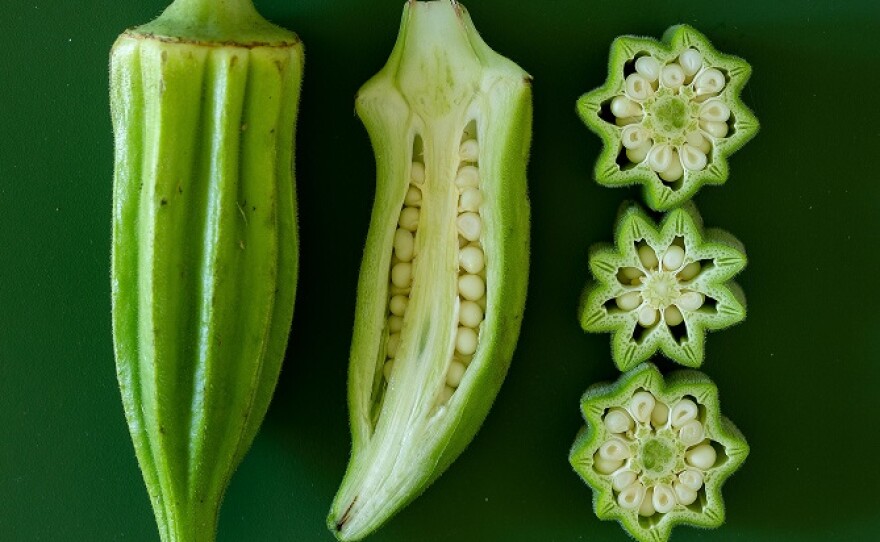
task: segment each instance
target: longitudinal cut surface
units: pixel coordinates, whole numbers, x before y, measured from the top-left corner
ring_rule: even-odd
[[[445,1],[407,3],[398,40],[387,66],[360,90],[356,108],[368,131],[377,156],[377,195],[361,272],[349,380],[349,401],[353,442],[352,458],[328,519],[328,525],[341,540],[356,540],[372,532],[440,475],[471,440],[488,411],[507,370],[519,330],[526,292],[528,248],[528,207],[525,176],[531,122],[530,77],[513,63],[493,52],[480,38],[462,6]]]
[[[199,0],[179,0],[155,22],[123,33],[111,54],[111,101],[116,144],[116,165],[114,187],[112,281],[114,335],[118,378],[128,423],[163,541],[213,541],[220,500],[233,472],[250,445],[266,412],[281,366],[292,317],[297,265],[297,244],[292,163],[294,128],[302,69],[302,49],[295,35],[261,20],[248,0],[235,0],[221,5]]]

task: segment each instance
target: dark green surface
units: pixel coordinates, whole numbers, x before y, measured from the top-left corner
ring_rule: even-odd
[[[761,120],[762,132],[731,159],[731,178],[723,188],[706,188],[695,198],[708,225],[724,227],[745,242],[751,262],[739,279],[750,300],[746,323],[708,337],[706,371],[720,387],[722,410],[747,434],[753,453],[725,488],[729,523],[715,532],[676,528],[672,540],[873,540],[880,527],[877,418],[880,413],[880,325],[873,315],[880,301],[880,288],[873,281],[880,270],[880,185],[874,161],[880,139],[879,3],[863,2],[507,2],[484,0],[469,5],[475,23],[490,45],[534,75],[535,134],[529,178],[533,208],[532,281],[520,345],[495,407],[471,447],[431,489],[372,539],[384,541],[485,540],[522,541],[627,540],[617,524],[597,521],[591,510],[591,492],[568,467],[567,452],[581,423],[577,399],[590,382],[615,377],[606,335],[583,335],[575,311],[587,272],[586,249],[594,241],[609,240],[618,203],[638,192],[600,188],[589,178],[601,142],[578,121],[573,105],[580,94],[604,81],[609,42],[620,33],[659,35],[671,24],[686,21],[708,35],[719,50],[745,56],[755,71],[743,97]],[[112,356],[109,305],[109,257],[112,151],[107,95],[107,54],[114,37],[127,26],[145,22],[160,11],[165,1],[6,1],[0,25],[0,464],[0,541],[153,541],[158,539],[119,401]],[[349,443],[345,405],[345,377],[358,267],[373,194],[374,159],[364,130],[352,112],[356,89],[384,64],[397,32],[401,2],[259,0],[256,4],[267,17],[297,31],[306,44],[306,74],[297,151],[302,265],[291,347],[267,422],[233,481],[220,516],[220,541],[332,540],[323,522],[346,462]]]

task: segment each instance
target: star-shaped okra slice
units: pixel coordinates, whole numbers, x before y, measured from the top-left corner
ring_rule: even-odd
[[[689,200],[703,184],[722,185],[728,178],[727,158],[758,132],[758,121],[739,96],[751,73],[751,66],[740,58],[719,53],[701,33],[684,24],[667,29],[663,41],[633,36],[621,36],[612,43],[609,64],[609,75],[604,85],[582,96],[577,103],[578,112],[588,127],[600,136],[604,144],[595,169],[596,181],[605,186],[643,184],[646,203],[654,210],[668,210]]]

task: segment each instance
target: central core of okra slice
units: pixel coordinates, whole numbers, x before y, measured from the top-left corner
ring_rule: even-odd
[[[618,274],[618,279],[628,290],[616,297],[615,302],[618,308],[627,312],[636,311],[637,322],[643,327],[649,327],[661,321],[670,326],[677,326],[684,321],[688,313],[698,310],[705,303],[705,296],[701,293],[688,288],[689,282],[700,273],[702,266],[699,260],[688,254],[681,238],[676,238],[670,245],[661,251],[657,251],[646,243],[638,243],[635,248],[638,258],[638,266],[621,268]]]
[[[610,101],[610,111],[615,123],[621,127],[621,140],[626,161],[633,165],[646,163],[664,182],[671,183],[679,180],[688,172],[699,172],[707,167],[714,146],[728,135],[733,120],[729,106],[721,95],[727,84],[727,77],[721,69],[711,66],[696,48],[687,48],[676,58],[668,62],[649,54],[638,56],[632,64],[633,71],[625,77],[623,92]]]
[[[413,146],[409,182],[394,235],[390,273],[383,376],[386,385],[394,379],[395,370],[408,361],[398,355],[401,342],[406,339],[409,303],[416,269],[420,263],[419,252],[432,248],[424,246],[420,233],[420,225],[425,215],[423,206],[431,205],[430,200],[423,197],[423,192],[428,190],[426,183],[438,183],[444,187],[441,194],[450,189],[456,202],[455,225],[448,230],[457,232],[457,297],[454,301],[457,318],[453,352],[447,361],[444,385],[437,391],[436,404],[441,407],[450,400],[464,379],[478,346],[480,332],[486,311],[486,275],[487,259],[481,239],[484,232],[481,210],[484,200],[479,159],[480,153],[480,142],[477,136],[476,125],[472,120],[462,131],[458,152],[456,173],[453,179],[432,179],[426,172],[425,156],[422,140],[417,137]]]
[[[608,477],[618,504],[622,509],[647,517],[670,512],[677,506],[687,507],[696,502],[703,491],[705,475],[719,463],[719,456],[705,430],[705,410],[692,397],[686,396],[667,402],[642,388],[616,406],[607,409],[602,419],[606,436],[594,456],[594,469],[598,474]]]

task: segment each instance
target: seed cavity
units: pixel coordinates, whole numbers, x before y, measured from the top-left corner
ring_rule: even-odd
[[[645,518],[669,513],[678,508],[690,506],[698,500],[703,489],[705,477],[718,465],[718,453],[705,431],[705,410],[690,396],[673,398],[668,401],[644,389],[638,389],[632,395],[607,409],[602,416],[605,437],[593,456],[593,468],[600,475],[607,476],[620,509]]]
[[[432,203],[424,197],[432,182],[449,183],[456,193],[457,211],[455,226],[458,236],[458,289],[457,310],[458,325],[454,340],[454,351],[448,363],[444,383],[437,394],[436,405],[440,406],[448,402],[465,379],[469,365],[479,345],[479,333],[485,317],[486,297],[486,268],[488,263],[482,246],[483,220],[481,209],[485,202],[479,166],[480,145],[476,134],[476,123],[472,121],[464,128],[459,148],[457,173],[453,179],[434,179],[426,177],[426,169],[422,154],[422,141],[417,137],[414,145],[408,185],[398,219],[398,227],[394,234],[392,260],[389,276],[389,297],[383,373],[385,383],[390,382],[401,361],[397,356],[402,339],[406,341],[406,314],[415,271],[419,264],[419,224],[422,207]]]
[[[673,60],[666,62],[644,52],[634,60],[635,72],[626,76],[623,91],[604,105],[614,123],[621,128],[622,156],[619,162],[624,169],[644,165],[675,190],[686,175],[704,170],[711,160],[712,149],[718,141],[728,136],[732,121],[731,111],[722,94],[728,84],[726,72],[707,64],[701,52],[690,47]]]
[[[620,267],[617,272],[617,279],[624,288],[606,307],[624,312],[631,313],[641,328],[651,328],[659,324],[672,328],[684,324],[691,313],[697,311],[707,303],[706,295],[693,289],[691,283],[700,273],[707,262],[689,254],[682,238],[676,236],[667,247],[656,248],[643,241],[635,242],[634,249],[636,259],[632,265]],[[685,338],[687,334],[678,334]]]

